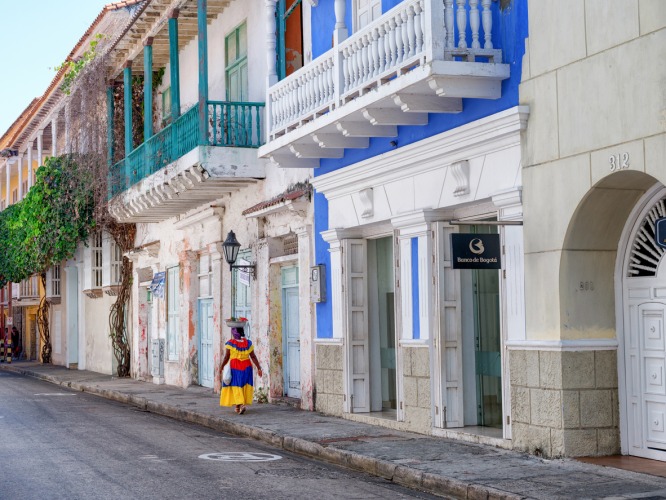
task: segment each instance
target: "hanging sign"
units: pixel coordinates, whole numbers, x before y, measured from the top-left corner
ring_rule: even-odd
[[[246,286],[250,286],[250,272],[245,269],[237,269],[238,275],[238,282]],[[249,266],[250,262],[242,258],[238,260],[237,265],[245,266]]]
[[[162,299],[164,298],[164,285],[166,272],[159,272],[153,275],[153,279],[149,288],[155,297]]]
[[[658,246],[666,249],[666,218],[660,218],[655,221],[655,241]]]
[[[501,252],[500,239],[498,234],[492,234],[454,233],[451,235],[452,253],[452,267],[455,269],[501,269]]]

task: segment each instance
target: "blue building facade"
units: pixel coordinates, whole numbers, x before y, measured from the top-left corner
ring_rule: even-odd
[[[268,89],[268,140],[259,154],[286,168],[312,168],[315,212],[315,258],[326,270],[326,298],[316,305],[315,378],[317,410],[393,427],[443,435],[483,427],[496,439],[511,438],[511,404],[505,352],[508,341],[524,335],[520,134],[526,125],[528,110],[517,105],[527,30],[527,1],[464,0],[384,2],[323,0],[309,10],[312,60]],[[451,250],[452,233],[468,233],[502,242],[501,269],[457,269]]]

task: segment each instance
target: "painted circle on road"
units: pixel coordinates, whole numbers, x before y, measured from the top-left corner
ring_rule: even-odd
[[[281,459],[283,458],[281,456],[267,453],[251,452],[222,452],[218,453],[211,453],[200,455],[198,458],[202,459],[219,461],[234,462],[258,462],[273,461]]]

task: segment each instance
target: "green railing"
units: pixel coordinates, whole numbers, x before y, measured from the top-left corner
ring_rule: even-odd
[[[195,105],[176,120],[136,148],[125,158],[110,168],[108,181],[110,198],[126,190],[131,186],[168,165],[203,143],[200,139],[198,106]],[[208,144],[212,146],[256,148],[262,145],[261,117],[265,103],[253,103],[208,101]]]

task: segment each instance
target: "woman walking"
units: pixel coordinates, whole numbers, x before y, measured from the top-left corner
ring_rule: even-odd
[[[226,353],[220,369],[221,380],[225,365],[230,362],[231,374],[231,380],[228,384],[223,381],[220,398],[220,406],[235,406],[235,413],[244,414],[246,410],[246,405],[251,405],[253,398],[253,370],[250,359],[257,368],[258,376],[262,377],[262,370],[254,352],[254,347],[251,341],[246,338],[242,327],[231,327],[232,339],[225,343]]]

